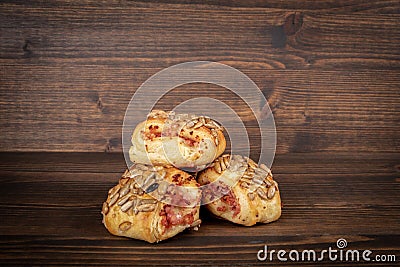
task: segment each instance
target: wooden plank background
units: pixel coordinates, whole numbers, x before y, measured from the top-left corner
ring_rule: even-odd
[[[0,6],[0,199],[0,263],[8,265],[81,264],[112,265],[258,265],[254,254],[266,243],[277,249],[324,249],[341,237],[351,242],[351,249],[372,249],[377,252],[396,254],[400,262],[400,195],[400,149],[400,2],[395,0],[363,1],[359,0],[317,1],[210,0],[90,1],[1,1]],[[280,183],[284,205],[282,218],[276,223],[249,228],[244,228],[210,218],[204,211],[205,221],[199,232],[187,232],[156,246],[109,235],[101,224],[99,210],[108,188],[112,186],[125,167],[122,154],[121,131],[125,110],[135,90],[153,74],[174,64],[198,60],[218,61],[236,68],[250,77],[259,87],[267,98],[274,115],[277,131],[277,156],[273,166],[275,177]],[[168,109],[189,98],[206,95],[222,100],[234,108],[247,124],[254,156],[259,152],[258,130],[252,122],[251,114],[232,93],[216,86],[195,84],[178,87],[159,102],[158,107]]]
[[[124,2],[122,6],[108,3],[89,2],[84,4],[73,2],[58,2],[42,6],[29,1],[23,4],[18,2],[2,3],[0,23],[1,27],[0,57],[1,63],[0,99],[1,151],[59,151],[86,152],[121,151],[121,127],[125,109],[137,87],[157,71],[174,64],[196,60],[210,60],[228,64],[244,72],[257,84],[268,98],[274,112],[278,133],[278,153],[296,152],[367,151],[398,152],[399,146],[400,79],[399,75],[400,35],[398,1],[377,1],[366,6],[359,1],[348,4],[359,11],[346,14],[349,8],[330,1],[316,10],[304,11],[297,8],[313,9],[318,7],[307,1],[291,8],[282,8],[283,3],[277,2],[270,8],[258,7],[263,4],[256,1],[249,7],[240,1],[245,7],[231,7],[222,2],[217,5]],[[161,108],[175,105],[187,96],[200,96],[204,94],[204,87],[189,93],[187,85],[162,102]],[[231,104],[235,101],[227,91],[213,89],[208,94]],[[327,8],[336,14],[320,11]]]

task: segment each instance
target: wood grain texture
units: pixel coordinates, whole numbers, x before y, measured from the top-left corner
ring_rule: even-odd
[[[400,210],[398,154],[377,154],[356,158],[351,154],[333,155],[318,162],[320,155],[311,153],[306,156],[302,153],[278,156],[275,163],[274,174],[279,184],[284,205],[282,218],[275,223],[253,227],[241,227],[210,217],[206,211],[202,210],[203,223],[198,232],[187,231],[165,242],[153,246],[141,241],[111,236],[101,224],[101,204],[111,186],[115,184],[124,167],[122,155],[117,153],[2,153],[0,171],[0,210],[2,217],[0,228],[0,264],[30,264],[37,265],[50,264],[149,265],[184,265],[190,264],[213,265],[226,265],[234,261],[235,265],[257,265],[256,253],[265,244],[275,249],[313,249],[320,250],[333,245],[339,237],[346,238],[351,249],[370,249],[377,253],[396,254],[400,252],[399,242]]]
[[[0,265],[26,265],[169,266],[250,266],[281,265],[280,261],[258,262],[255,254],[266,245],[275,250],[310,249],[320,250],[335,247],[337,238],[347,238],[349,249],[372,250],[375,254],[391,254],[400,257],[400,175],[400,45],[400,2],[396,0],[350,0],[298,1],[228,0],[74,1],[0,1]],[[137,88],[153,74],[174,64],[197,60],[214,61],[230,65],[248,75],[258,86],[267,99],[274,115],[277,131],[277,153],[272,169],[279,184],[284,205],[282,218],[274,224],[242,227],[212,218],[205,210],[200,211],[204,222],[198,232],[187,231],[169,240],[153,245],[140,241],[111,236],[102,225],[100,210],[109,188],[114,185],[126,167],[121,150],[121,128],[126,107]],[[207,96],[223,101],[234,109],[244,122],[250,138],[252,158],[258,158],[261,149],[258,129],[251,110],[233,93],[214,85],[192,84],[178,87],[164,96],[157,104],[157,108],[172,109],[183,101],[196,97]],[[257,112],[265,103],[261,100],[250,103]],[[317,264],[327,266],[350,263],[324,261]],[[394,264],[374,262],[374,266],[389,266]],[[303,262],[303,265],[315,266],[314,262]],[[236,144],[240,151],[245,144]]]
[[[365,151],[397,152],[400,144],[398,139],[400,111],[400,76],[394,71],[347,72],[343,71],[269,71],[265,77],[255,69],[245,73],[250,76],[264,92],[274,113],[277,130],[278,142],[277,153],[296,152]],[[3,103],[0,108],[2,129],[1,135],[2,151],[121,151],[121,131],[125,110],[135,87],[146,79],[145,75],[137,80],[136,85],[129,81],[131,72],[140,74],[137,70],[127,71],[122,69],[116,70],[95,66],[76,69],[61,67],[55,68],[34,66],[36,70],[46,68],[36,76],[36,81],[16,82],[15,72],[12,67],[3,67],[6,74],[3,78],[2,86],[16,89],[0,91]],[[211,86],[190,85],[179,88],[161,100],[158,107],[165,108],[172,108],[181,101],[196,97],[207,96],[217,98],[232,106],[243,118],[246,123],[252,124],[251,111],[246,106],[236,105],[238,100],[225,90]],[[248,126],[253,147],[257,148],[257,128]],[[69,78],[65,77],[65,86],[60,87],[57,78],[67,72]],[[100,88],[96,82],[99,74],[104,80]],[[260,103],[254,103],[255,108],[260,107]]]
[[[185,1],[127,2],[117,5],[107,2],[77,2],[73,1],[44,3],[10,1],[2,3],[0,11],[0,55],[1,73],[0,77],[1,151],[121,151],[120,129],[125,108],[135,90],[149,77],[158,71],[173,64],[195,60],[210,60],[228,64],[244,72],[262,89],[274,111],[278,132],[278,153],[298,152],[365,151],[397,152],[399,148],[398,138],[399,126],[399,41],[400,31],[397,1],[375,1],[365,4],[360,1],[325,1],[317,4],[311,1],[285,2],[242,1],[189,4]],[[172,99],[165,97],[159,106],[170,107],[189,97],[205,94],[220,98],[236,108],[248,119],[248,114],[230,94],[211,87],[206,93],[200,85],[195,92],[190,92],[188,86],[176,91]],[[257,132],[249,132],[252,139],[256,138]],[[252,145],[257,149],[257,140]]]

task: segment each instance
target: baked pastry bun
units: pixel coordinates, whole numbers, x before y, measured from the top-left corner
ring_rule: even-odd
[[[219,217],[235,223],[247,226],[251,226],[257,223],[268,223],[277,220],[281,214],[281,201],[277,182],[273,180],[272,174],[269,168],[262,163],[259,167],[253,160],[237,155],[232,156],[228,155],[223,155],[214,161],[214,163],[200,173],[198,177],[198,182],[202,185],[208,185],[202,187],[203,191],[203,201],[210,212]]]
[[[222,154],[226,147],[226,141],[223,132],[223,128],[217,123],[208,117],[184,114],[177,114],[160,110],[154,110],[148,116],[147,120],[140,123],[135,128],[131,139],[132,145],[129,151],[130,161],[138,163],[167,166],[165,165],[172,165],[178,168],[193,171],[197,171],[205,168],[207,164],[213,162],[216,158]]]
[[[199,210],[201,198],[201,193],[199,186],[194,177],[180,170],[173,167],[163,167],[159,166],[155,167],[141,164],[136,164],[129,169],[121,177],[118,184],[109,190],[107,200],[102,205],[103,223],[110,233],[114,235],[128,237],[147,241],[151,243],[161,241],[176,235],[187,228],[197,228],[201,222],[199,218]]]

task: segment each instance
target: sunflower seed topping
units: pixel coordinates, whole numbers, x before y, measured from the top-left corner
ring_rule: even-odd
[[[125,204],[128,200],[130,197],[130,195],[127,195],[119,199],[119,202],[118,200],[117,205],[121,206]]]
[[[242,179],[252,179],[253,177],[254,176],[248,173],[244,173],[242,177]]]
[[[119,225],[119,229],[122,231],[126,231],[130,229],[132,224],[131,222],[127,221],[124,222]]]
[[[153,169],[155,171],[161,171],[165,168],[162,166],[154,166]]]
[[[257,168],[257,164],[252,160],[248,158],[248,164],[251,168],[256,169]]]
[[[220,174],[224,171],[229,168],[230,164],[230,156],[226,154],[216,159],[212,165],[209,166],[212,167],[213,167],[216,172]]]
[[[239,182],[239,186],[247,190],[250,200],[253,200],[257,196],[265,200],[272,199],[278,189],[278,183],[273,180],[271,170],[264,164],[257,165],[254,161],[249,158],[238,155],[232,155],[227,154],[222,156],[215,160],[212,166],[217,173],[221,174],[224,170],[228,169],[232,172],[238,173],[241,177]]]
[[[120,181],[121,185],[125,185],[129,180],[131,178],[127,177],[123,177],[125,178],[121,178]]]
[[[118,193],[114,194],[114,195],[110,200],[109,205],[110,207],[114,205],[117,201],[119,197],[119,193]]]
[[[202,125],[203,127],[203,123],[200,121],[199,121],[192,127],[195,129],[197,129],[201,127]]]
[[[222,171],[226,170],[227,166],[224,161],[223,158],[220,158],[218,161],[218,162],[220,165]]]
[[[204,125],[206,123],[205,118],[204,116],[200,116],[199,119],[200,122]]]
[[[187,128],[189,129],[193,127],[194,127],[195,123],[194,121],[189,121],[186,125]]]
[[[153,199],[140,199],[139,201],[138,199],[138,204],[136,205],[140,206],[138,205],[151,204],[156,204],[157,202],[157,200]]]
[[[214,170],[219,174],[223,173],[222,172],[221,166],[219,162],[217,161],[216,161],[214,166]]]
[[[253,181],[254,184],[258,185],[262,185],[264,182],[263,177],[258,176],[254,176],[252,181]]]
[[[109,193],[111,199],[112,198],[113,198],[114,195],[119,192],[120,188],[120,184],[117,185],[110,189],[108,193]]]
[[[145,178],[146,177],[142,185],[142,187],[148,187],[149,185],[154,183],[155,181],[156,174],[154,172],[146,171],[144,174]]]
[[[109,210],[109,209],[108,205],[105,201],[102,206],[102,211],[103,215],[107,215],[107,214]]]
[[[215,125],[210,123],[207,123],[203,125],[210,129],[214,129],[217,127]]]
[[[248,190],[250,191],[248,192],[255,192],[259,187],[260,189],[260,186],[254,183],[251,183],[249,186]]]
[[[223,156],[222,160],[223,158],[223,161],[228,168],[230,164],[230,159],[229,155],[225,155],[227,156]]]
[[[129,183],[126,183],[120,190],[119,192],[120,196],[120,197],[124,197],[129,191],[130,190],[129,187],[130,186]]]
[[[249,187],[249,183],[243,181],[243,182],[240,183],[240,186],[246,189],[250,188]]]
[[[276,187],[274,186],[270,186],[272,187],[269,187],[267,194],[268,199],[272,199],[274,196],[276,191]]]
[[[279,191],[279,187],[277,182],[274,180],[272,182],[275,186],[276,187],[276,191]]]
[[[129,178],[129,170],[128,169],[126,170],[125,171],[122,176],[122,178]]]
[[[137,170],[145,171],[149,169],[150,168],[146,165],[142,164],[136,164],[135,167]]]
[[[157,189],[160,196],[161,195],[165,195],[167,191],[169,185],[168,182],[163,182],[159,183],[159,185]]]
[[[150,185],[145,191],[146,193],[150,193],[154,191],[158,188],[159,184],[158,183],[154,183]]]
[[[146,212],[153,211],[155,209],[155,205],[149,204],[143,204],[145,205],[141,205],[137,207],[137,210],[140,212]]]
[[[161,116],[167,118],[172,121],[169,126],[173,128],[182,126],[187,129],[197,129],[204,126],[208,128],[213,136],[215,145],[218,146],[220,142],[218,138],[218,131],[222,131],[225,129],[216,122],[210,118],[206,116],[198,116],[190,114],[176,114],[172,112],[168,112],[162,111],[157,110],[150,113],[149,117],[159,117]]]
[[[268,187],[272,186],[273,183],[267,178],[267,179],[264,180],[264,181],[267,186]]]
[[[138,208],[136,206],[132,208],[133,211],[136,216],[139,212]]]
[[[266,200],[268,199],[267,195],[262,188],[258,188],[257,191],[258,196],[263,199]]]
[[[142,188],[138,188],[137,190],[137,194],[140,196],[141,196],[145,193],[143,189]]]
[[[163,181],[166,174],[166,172],[162,166],[154,166],[152,167],[141,164],[135,164],[129,171],[125,171],[118,184],[109,190],[108,195],[108,201],[102,204],[102,212],[104,215],[108,214],[110,209],[113,205],[118,204],[121,211],[126,213],[131,216],[140,212],[147,212],[155,210],[158,200],[151,198],[143,198],[145,193],[150,193],[156,191],[156,194],[160,195],[164,195],[168,192],[169,186],[168,182]]]
[[[133,206],[134,202],[133,200],[131,200],[127,201],[124,205],[121,206],[121,211],[125,212]]]

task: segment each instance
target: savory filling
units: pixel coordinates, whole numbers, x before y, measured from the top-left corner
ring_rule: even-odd
[[[207,185],[203,187],[202,192],[203,193],[202,200],[203,204],[206,204],[212,202],[229,193],[230,190],[228,185],[221,181],[216,181],[212,183],[208,182],[204,184]]]
[[[149,125],[151,126],[149,128],[148,126],[148,131],[141,131],[142,136],[143,140],[148,141],[152,141],[157,138],[164,137],[177,137],[177,136],[182,140],[181,143],[183,143],[188,146],[193,147],[197,147],[199,144],[198,136],[195,136],[198,138],[189,138],[184,136],[180,134],[178,135],[172,134],[173,132],[172,131],[168,131],[162,132],[158,130],[158,126]]]
[[[174,226],[180,225],[184,226],[188,226],[192,224],[194,221],[194,215],[195,215],[197,211],[196,209],[192,209],[189,213],[183,214],[183,210],[188,210],[188,208],[184,208],[174,207],[170,205],[165,205],[163,209],[161,210],[159,215],[163,217],[162,218],[161,223],[164,228],[164,232],[168,229]]]
[[[224,212],[233,211],[233,217],[237,216],[240,212],[241,209],[240,204],[233,191],[229,189],[228,185],[227,185],[221,181],[217,181],[212,183],[207,183],[207,186],[203,190],[203,197],[202,199],[203,203],[208,203],[216,201],[220,199],[222,204],[217,207],[217,211]]]
[[[233,217],[237,216],[240,212],[240,204],[237,200],[237,199],[232,191],[229,191],[229,194],[223,196],[221,199],[222,202],[228,205],[233,212]],[[220,208],[219,206],[217,209],[217,211],[219,207]],[[224,207],[226,206],[221,206]],[[225,211],[224,209],[223,211]]]

